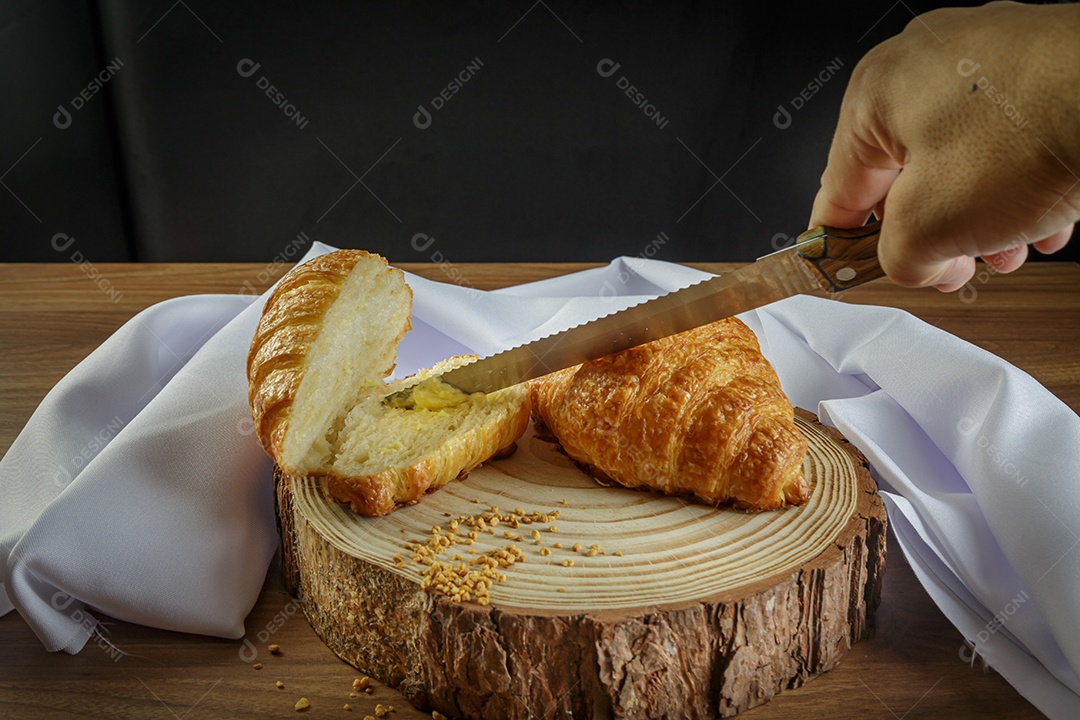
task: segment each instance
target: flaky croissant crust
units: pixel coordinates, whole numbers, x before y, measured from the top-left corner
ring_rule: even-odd
[[[313,259],[289,271],[268,299],[253,338],[247,361],[249,399],[257,437],[274,462],[289,476],[326,476],[329,495],[363,515],[384,515],[403,505],[410,504],[511,447],[529,423],[528,391],[522,385],[470,400],[445,413],[396,409],[382,405],[382,398],[410,381],[385,382],[394,366],[397,345],[409,329],[412,294],[400,270],[389,267],[385,259],[362,250],[339,250]],[[452,358],[416,375],[424,378],[466,362],[468,358]]]
[[[306,368],[307,352],[321,330],[323,316],[337,298],[348,275],[359,262],[376,259],[386,266],[384,259],[359,249],[343,249],[311,259],[287,273],[267,300],[259,323],[254,334],[247,360],[249,398],[256,434],[264,450],[276,461],[281,461],[284,438],[288,429],[291,406]],[[409,328],[408,324],[400,330],[397,340],[401,339]],[[393,371],[392,363],[385,372]]]
[[[744,510],[766,510],[804,503],[810,490],[801,470],[808,443],[795,425],[793,409],[770,363],[762,356],[754,333],[736,317],[727,319],[545,376],[529,383],[534,419],[554,435],[568,455],[601,481],[672,494],[690,494],[711,505],[730,504]]]

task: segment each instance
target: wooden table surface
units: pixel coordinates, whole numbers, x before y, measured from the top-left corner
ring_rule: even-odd
[[[378,685],[373,694],[350,698],[352,680],[359,675],[324,647],[284,589],[275,559],[246,627],[264,669],[254,670],[241,642],[168,632],[116,621],[109,625],[112,640],[122,655],[91,642],[77,656],[46,652],[17,612],[0,617],[0,718],[262,718],[295,716],[294,704],[302,695],[310,701],[309,717],[365,717],[378,703],[394,706],[396,719],[427,717],[392,690]],[[136,312],[162,299],[192,293],[261,291],[285,271],[286,266],[241,264],[130,264],[72,265],[0,265],[0,451],[6,451],[42,397],[62,376]],[[743,715],[752,719],[818,717],[843,718],[1029,718],[1042,716],[996,673],[968,660],[961,637],[931,601],[914,576],[892,538],[875,636],[855,646],[838,668]],[[1076,412],[1080,405],[1080,266],[1070,263],[1030,263],[1012,275],[999,275],[984,268],[964,295],[900,289],[883,280],[845,293],[845,301],[901,307],[926,321],[997,354],[1033,375]],[[592,267],[584,264],[439,265],[401,264],[403,268],[437,280],[455,281],[486,290]],[[736,266],[721,264],[695,264],[717,273]],[[274,657],[265,648],[268,642],[280,644],[283,654]]]

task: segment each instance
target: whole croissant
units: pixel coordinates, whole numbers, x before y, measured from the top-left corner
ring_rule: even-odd
[[[794,423],[793,410],[770,363],[762,356],[754,333],[737,318],[730,318],[542,377],[529,383],[534,420],[553,434],[568,455],[600,481],[612,481],[631,488],[651,489],[670,494],[690,494],[711,505],[729,504],[744,510],[766,510],[804,503],[810,490],[801,470],[808,444]]]

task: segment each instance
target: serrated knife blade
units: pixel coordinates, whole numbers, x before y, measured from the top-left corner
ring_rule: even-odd
[[[467,392],[490,392],[715,321],[801,293],[838,292],[883,276],[876,254],[880,224],[876,222],[853,230],[821,226],[801,234],[794,246],[775,252],[735,271],[721,275],[465,365],[443,374],[440,379]]]

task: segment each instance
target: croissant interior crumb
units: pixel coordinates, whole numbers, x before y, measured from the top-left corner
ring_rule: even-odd
[[[288,432],[281,452],[286,464],[304,473],[327,465],[332,459],[335,432],[342,427],[341,420],[359,393],[366,388],[356,380],[363,378],[378,379],[378,386],[386,369],[393,367],[396,345],[379,336],[408,322],[409,302],[408,289],[377,264],[358,263],[342,284],[337,301],[331,304],[322,317],[322,328],[306,352],[307,367],[296,393]],[[376,382],[367,384],[368,391]]]

